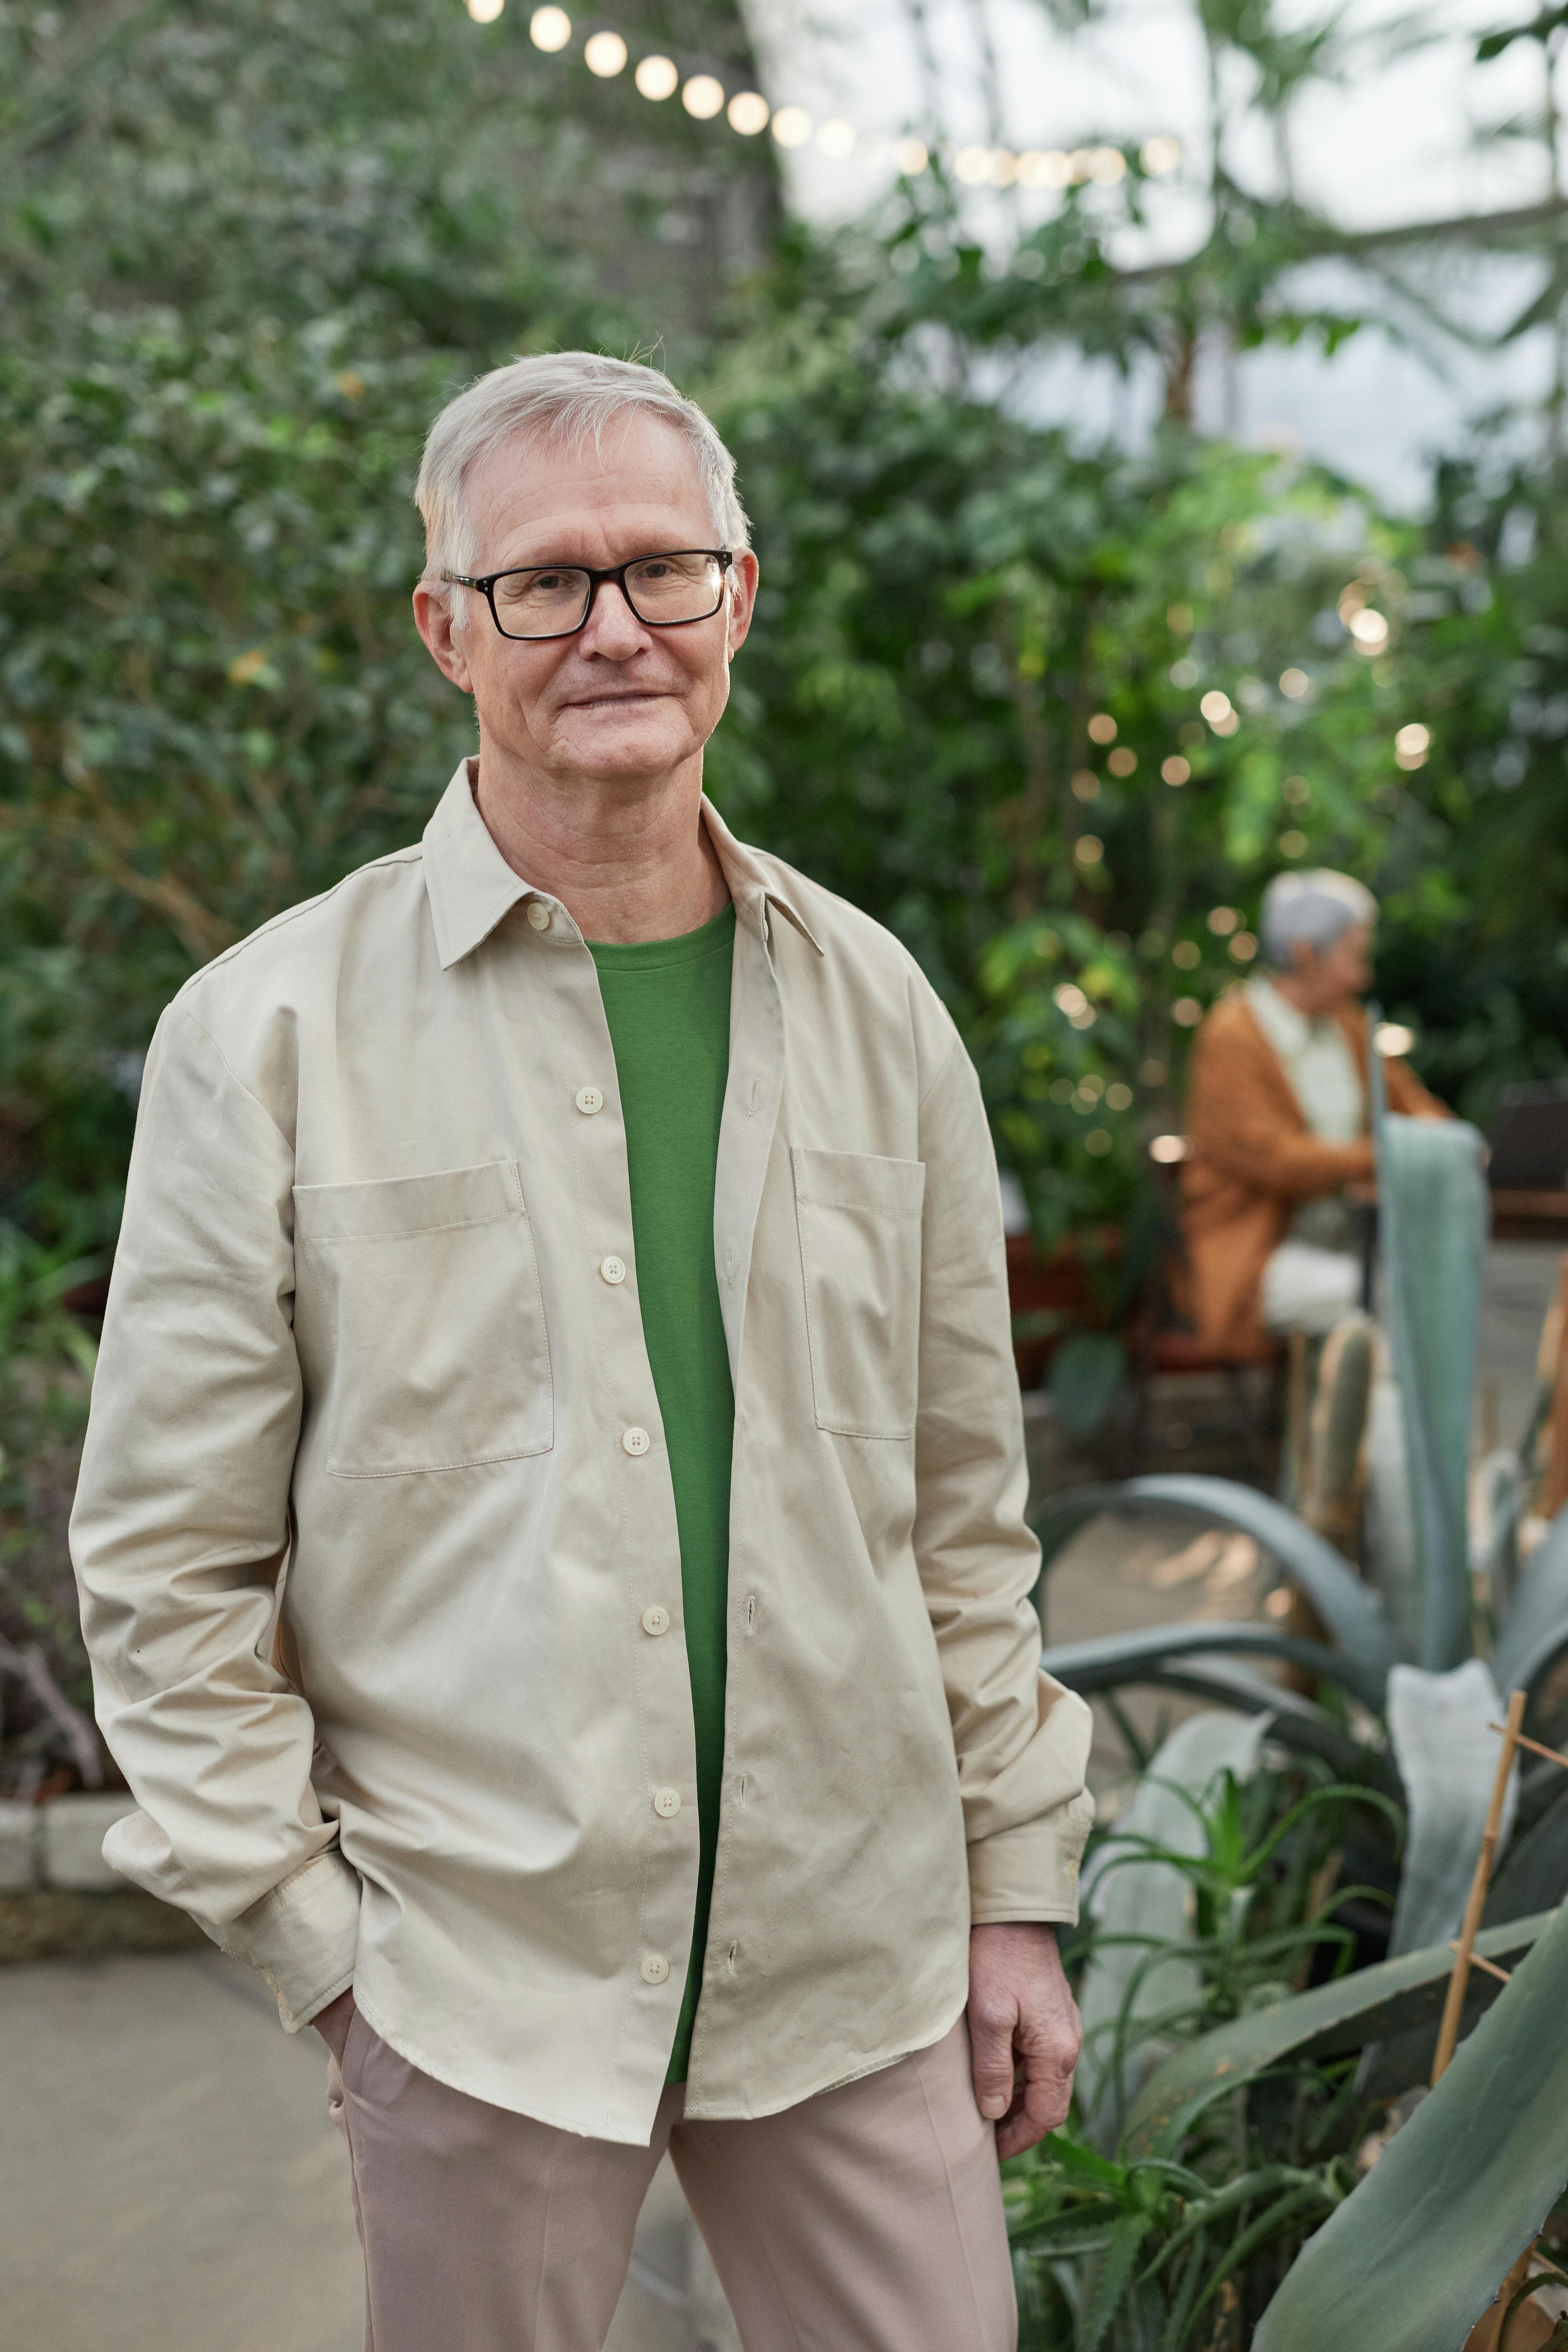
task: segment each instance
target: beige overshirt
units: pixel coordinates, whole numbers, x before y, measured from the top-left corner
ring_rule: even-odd
[[[422,839],[267,926],[191,979],[163,1017],[149,1057],[72,1535],[101,1725],[141,1809],[110,1833],[108,1859],[267,1973],[292,2030],[349,1985],[374,2030],[423,2071],[489,2102],[586,2135],[647,2143],[671,2050],[696,1909],[698,1811],[676,1508],[641,1319],[617,1073],[592,957],[565,907],[506,866],[461,768]],[[964,2006],[970,1922],[1074,1918],[1090,1717],[1084,1703],[1042,1675],[996,1174],[974,1074],[948,1014],[901,946],[866,916],[733,837],[704,804],[736,909],[730,1066],[717,1167],[714,1248],[734,1386],[725,1764],[717,1866],[685,2112],[707,2119],[769,2114],[938,2041]]]

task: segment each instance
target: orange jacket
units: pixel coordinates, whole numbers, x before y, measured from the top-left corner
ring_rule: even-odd
[[[1182,1231],[1186,1260],[1180,1298],[1200,1335],[1215,1350],[1244,1359],[1260,1355],[1268,1345],[1260,1308],[1264,1269],[1300,1203],[1373,1176],[1373,1152],[1369,1134],[1344,1144],[1323,1141],[1311,1131],[1282,1063],[1239,989],[1226,995],[1210,1010],[1195,1039],[1189,1069],[1186,1122],[1191,1154],[1181,1169]],[[1402,1059],[1384,1059],[1389,1108],[1402,1114],[1435,1118],[1450,1116]],[[1369,1049],[1366,1014],[1357,1006],[1338,1016],[1365,1087]]]

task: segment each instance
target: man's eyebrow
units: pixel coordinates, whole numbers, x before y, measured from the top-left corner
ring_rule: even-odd
[[[615,569],[620,564],[642,561],[658,554],[688,551],[697,547],[699,542],[667,539],[651,543],[618,559],[616,564],[608,567],[591,565],[580,555],[552,555],[522,557],[496,567],[497,571],[530,569],[570,568],[592,570]]]

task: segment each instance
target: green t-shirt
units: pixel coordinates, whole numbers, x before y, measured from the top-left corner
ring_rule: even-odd
[[[615,1054],[626,1135],[636,1267],[647,1349],[664,1426],[679,1535],[684,1618],[694,1717],[700,1841],[700,1870],[692,1950],[668,2081],[685,2081],[713,1881],[723,1762],[729,1517],[733,1418],[732,1385],[715,1271],[713,1232],[716,1160],[728,1066],[734,911],[730,908],[700,929],[673,940],[626,944],[591,943]]]

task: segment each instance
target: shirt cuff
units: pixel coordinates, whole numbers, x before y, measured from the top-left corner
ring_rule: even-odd
[[[258,1969],[276,1995],[281,2024],[288,2032],[297,2032],[353,1982],[362,1887],[358,1875],[334,1848],[321,1853],[230,1923],[211,1931],[223,1951]]]
[[[1079,1881],[1081,1858],[1094,1817],[1094,1799],[1086,1790],[1039,1820],[1009,1828],[971,1843],[968,1848],[972,1926],[1026,1921],[1076,1926],[1079,1916]]]

